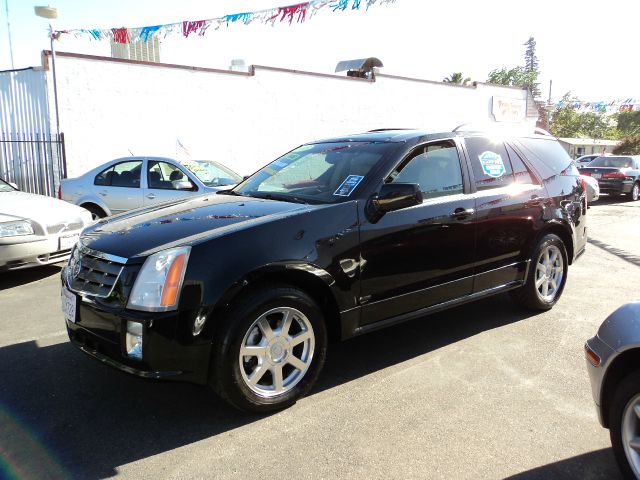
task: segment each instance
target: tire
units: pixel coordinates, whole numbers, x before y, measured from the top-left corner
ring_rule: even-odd
[[[636,182],[633,186],[631,191],[629,194],[629,200],[632,201],[637,201],[640,197],[640,183]]]
[[[209,382],[212,388],[223,398],[235,407],[245,411],[263,414],[287,408],[308,392],[315,382],[324,363],[327,344],[327,332],[324,318],[320,309],[311,297],[301,290],[285,284],[256,286],[236,301],[225,316],[214,340]],[[241,356],[241,349],[252,354]],[[283,331],[285,321],[289,326],[287,332]]]
[[[521,287],[510,292],[511,296],[515,303],[530,310],[543,311],[551,309],[559,299],[566,283],[568,267],[567,255],[565,246],[561,239],[555,234],[548,234],[543,236],[536,246],[532,254],[525,284]]]
[[[616,387],[609,411],[609,418],[610,436],[614,455],[624,478],[633,479],[640,479],[640,451],[634,449],[629,446],[630,436],[640,439],[640,418],[633,408],[640,409],[640,371],[636,371],[622,380]]]
[[[106,213],[99,207],[97,205],[91,204],[85,204],[81,206],[93,214],[92,215],[92,219],[95,220],[106,217]]]

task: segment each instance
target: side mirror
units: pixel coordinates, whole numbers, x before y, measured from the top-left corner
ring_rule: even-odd
[[[387,183],[382,185],[379,194],[374,196],[371,200],[374,208],[377,213],[382,214],[416,205],[421,204],[423,200],[422,193],[419,188],[419,185],[414,183]]]
[[[176,190],[192,190],[194,189],[194,185],[189,181],[179,181],[174,184]]]

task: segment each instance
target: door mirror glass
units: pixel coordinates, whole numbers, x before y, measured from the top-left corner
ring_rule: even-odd
[[[421,204],[423,199],[422,194],[418,185],[414,183],[393,183],[383,184],[378,195],[374,196],[372,200],[373,205],[378,213],[384,213],[397,210],[408,207]]]

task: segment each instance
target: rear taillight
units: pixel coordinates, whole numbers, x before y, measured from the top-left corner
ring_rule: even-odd
[[[62,199],[61,190],[61,186],[59,186],[58,189],[57,193],[57,197],[58,199]]]
[[[583,175],[587,176],[591,176],[591,173],[587,171],[580,171],[580,174]]]
[[[580,178],[581,183],[583,190],[586,190],[586,183],[584,179],[582,178]]]
[[[615,179],[625,179],[626,175],[624,173],[620,172],[611,172],[607,173],[603,173],[602,178]]]

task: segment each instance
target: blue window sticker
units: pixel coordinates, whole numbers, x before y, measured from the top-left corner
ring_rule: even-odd
[[[339,196],[346,196],[344,197],[350,196],[359,183],[363,180],[364,176],[356,175],[349,175],[342,183],[334,193],[334,195]]]
[[[500,155],[494,152],[486,151],[481,154],[478,157],[482,166],[483,172],[487,175],[491,177],[496,178],[500,177],[505,174],[506,170],[502,159]]]

